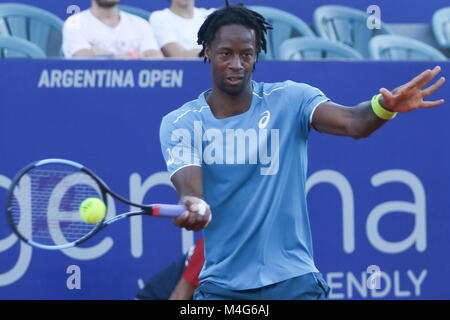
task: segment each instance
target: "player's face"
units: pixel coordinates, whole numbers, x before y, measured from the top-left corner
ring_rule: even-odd
[[[217,32],[215,38],[205,50],[206,57],[210,60],[212,68],[212,78],[214,87],[230,95],[238,95],[251,90],[251,83],[252,73],[257,59],[255,31],[241,25],[234,24],[221,27]]]
[[[121,0],[95,0],[96,3],[99,7],[104,8],[111,8],[117,5],[120,1]]]

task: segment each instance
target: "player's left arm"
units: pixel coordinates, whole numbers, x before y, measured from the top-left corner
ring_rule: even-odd
[[[348,136],[358,139],[368,136],[387,122],[375,114],[371,101],[362,102],[357,107],[348,107],[336,104],[328,101],[319,105],[314,112],[311,124],[313,128],[321,132],[337,135]],[[445,81],[444,77],[439,78],[436,82],[429,87],[425,88],[430,82],[442,69],[438,66],[431,70],[426,70],[407,83],[391,91],[384,88],[380,89],[381,96],[379,102],[382,108],[389,112],[396,112],[403,113],[415,110],[421,108],[429,108],[438,106],[444,104],[444,99],[432,101],[424,101],[423,99],[431,95],[443,85]]]

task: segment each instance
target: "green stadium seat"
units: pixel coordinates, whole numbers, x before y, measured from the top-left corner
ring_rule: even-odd
[[[447,49],[450,49],[450,7],[445,7],[447,8],[442,8],[438,10],[433,14],[432,21],[432,27],[435,38],[440,47]]]
[[[435,48],[427,44],[412,38],[395,35],[380,35],[370,39],[369,46],[370,52],[372,59],[379,60],[408,60],[443,61],[447,59],[445,55]]]
[[[45,53],[36,45],[28,41],[18,37],[10,36],[0,36],[0,59],[9,58],[46,58]]]
[[[268,31],[267,38],[267,53],[261,52],[259,59],[264,60],[271,60],[280,59],[281,56],[280,47],[283,42],[289,38],[305,36],[314,37],[315,35],[311,28],[302,20],[296,16],[288,12],[276,8],[264,6],[248,6],[248,8],[261,14],[270,23],[271,23],[274,29]]]
[[[357,60],[362,60],[363,56],[356,50],[343,44],[316,37],[300,37],[296,38],[292,38],[284,41],[280,47],[281,55],[281,60],[340,60],[344,59]]]
[[[370,39],[376,35],[393,33],[382,22],[379,29],[372,29],[368,28],[367,23],[370,15],[363,11],[344,6],[336,5],[326,5],[316,8],[313,14],[313,18],[315,30],[320,37],[333,41],[339,42],[351,47],[361,53],[366,58],[370,57],[368,46]]]
[[[45,10],[33,6],[15,3],[2,3],[0,6],[0,35],[7,36],[13,36],[21,38],[34,43],[45,53],[47,57],[58,57],[62,56],[61,48],[62,42],[62,33],[63,21],[55,15]]]

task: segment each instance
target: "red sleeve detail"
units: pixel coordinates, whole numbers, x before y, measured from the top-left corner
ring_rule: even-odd
[[[198,276],[203,266],[204,262],[204,241],[202,236],[195,246],[194,251],[192,255],[189,260],[188,264],[185,269],[182,276],[185,280],[189,282],[196,287],[200,286],[199,285],[199,280]]]

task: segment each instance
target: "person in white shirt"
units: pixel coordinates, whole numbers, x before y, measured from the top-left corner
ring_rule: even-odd
[[[117,6],[120,0],[92,0],[92,5],[90,9],[82,11],[70,17],[65,21],[63,29],[63,50],[65,58],[90,57],[97,57],[121,59],[137,59],[162,58],[164,57],[155,38],[153,31],[149,24],[146,20],[134,15],[119,10]]]
[[[170,7],[162,10],[154,11],[150,16],[150,24],[154,30],[157,41],[165,57],[182,58],[199,58],[198,55],[201,50],[201,46],[197,44],[197,34],[200,27],[203,23],[208,15],[214,11],[214,8],[210,9],[200,8],[195,7],[194,0],[170,0],[171,4]]]

